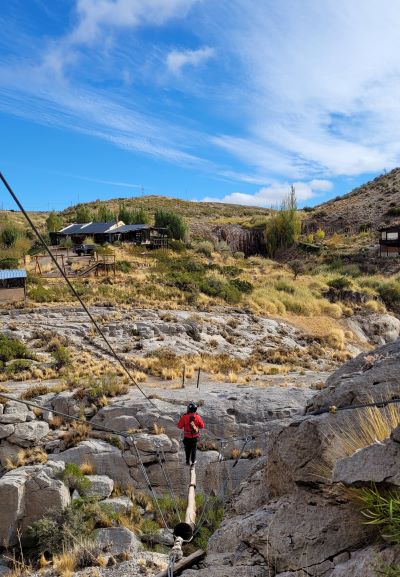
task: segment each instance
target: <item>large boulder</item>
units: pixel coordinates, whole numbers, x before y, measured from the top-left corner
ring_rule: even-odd
[[[400,486],[400,443],[388,439],[382,443],[378,442],[361,449],[349,457],[339,460],[334,467],[332,478],[333,482],[340,482],[346,485],[355,485],[365,483],[388,483],[392,485]]]
[[[49,432],[49,425],[43,421],[32,421],[28,422],[15,424],[13,434],[7,438],[9,443],[15,444],[21,447],[28,447],[33,446],[40,442]]]
[[[26,421],[28,416],[29,410],[27,406],[19,402],[15,401],[8,401],[4,407],[2,413],[0,413],[0,424],[7,424],[22,423]]]
[[[114,486],[114,482],[110,477],[103,475],[91,475],[87,477],[90,481],[90,485],[88,489],[85,490],[85,496],[93,496],[99,499],[107,499],[111,494],[113,490]]]
[[[327,379],[324,389],[313,397],[308,407],[308,412],[334,405],[338,407],[371,402],[371,398],[377,401],[400,396],[400,381],[398,377],[400,362],[400,339],[395,342],[378,348],[370,352],[361,354],[347,362]]]
[[[104,441],[89,439],[78,444],[78,445],[60,453],[51,455],[51,458],[56,461],[63,461],[67,463],[75,463],[79,465],[86,463],[91,464],[98,475],[106,475],[122,485],[130,485],[132,481],[127,463],[124,459],[121,450]]]
[[[119,555],[123,553],[130,553],[139,551],[142,547],[140,541],[133,532],[126,528],[122,527],[112,527],[108,528],[98,529],[95,533],[95,540],[103,550],[113,555]]]
[[[17,541],[17,529],[21,528],[23,536],[28,526],[43,516],[51,509],[62,509],[70,502],[70,493],[66,486],[56,478],[58,473],[63,470],[63,464],[50,462],[45,465],[38,465],[18,468],[5,474],[0,480],[0,542],[7,545],[14,545]]]

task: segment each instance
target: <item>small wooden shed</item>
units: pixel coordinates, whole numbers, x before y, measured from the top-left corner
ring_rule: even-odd
[[[26,296],[26,279],[27,275],[26,270],[16,269],[7,269],[5,270],[0,270],[0,304],[25,300]]]
[[[380,246],[380,250],[379,252],[380,256],[391,257],[396,257],[400,256],[400,224],[397,224],[379,229],[380,237],[379,242]]]

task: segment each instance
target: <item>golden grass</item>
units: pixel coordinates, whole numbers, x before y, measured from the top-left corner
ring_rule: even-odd
[[[79,467],[81,471],[84,475],[93,475],[94,473],[94,465],[88,462],[83,462]]]
[[[59,554],[53,556],[53,568],[57,575],[61,577],[71,577],[75,571],[77,567],[78,561],[74,549],[69,551],[65,551]]]
[[[90,435],[91,431],[90,424],[74,421],[68,424],[66,430],[61,432],[60,436],[64,442],[66,448],[70,448],[75,446],[81,442],[88,439]]]
[[[392,404],[382,408],[372,407],[351,411],[351,415],[347,416],[340,430],[338,430],[332,426],[328,435],[334,437],[330,444],[329,454],[333,462],[353,454],[358,450],[366,447],[372,444],[383,441],[389,437],[393,431],[400,423],[400,407],[396,404]]]
[[[5,468],[9,471],[19,467],[37,464],[45,464],[48,460],[48,456],[46,452],[40,447],[31,447],[33,448],[20,449],[15,457],[6,459]]]

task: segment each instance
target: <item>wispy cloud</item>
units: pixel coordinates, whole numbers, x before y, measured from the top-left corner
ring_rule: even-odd
[[[205,62],[214,56],[214,49],[210,47],[204,47],[196,50],[173,50],[167,54],[166,62],[168,70],[174,74],[179,74],[187,65],[196,67]]]
[[[250,9],[246,0],[232,0],[229,11],[220,8],[213,18],[212,41],[219,42],[230,51],[237,63],[237,75],[244,79],[245,90],[236,92],[236,103],[242,117],[245,138],[221,136],[213,141],[240,160],[262,171],[275,170],[269,153],[276,157],[275,168],[293,175],[353,175],[393,166],[400,161],[400,143],[394,129],[400,122],[400,62],[398,58],[400,39],[398,32],[398,3],[394,0],[384,0],[379,4],[374,0],[327,0],[322,3],[309,0],[299,3],[295,0],[254,2]]]

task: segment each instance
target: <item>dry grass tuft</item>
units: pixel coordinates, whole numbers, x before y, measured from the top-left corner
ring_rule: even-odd
[[[82,463],[79,467],[81,471],[84,475],[93,475],[94,473],[94,465],[88,462],[84,462],[86,463]]]
[[[80,422],[75,421],[68,424],[67,430],[62,432],[60,436],[63,440],[65,444],[65,448],[70,448],[75,446],[81,442],[88,439],[90,435],[92,429],[88,424]]]
[[[165,434],[165,430],[164,427],[160,426],[156,423],[155,424],[154,422],[153,427],[151,432],[156,435]]]
[[[33,447],[19,450],[15,458],[7,458],[6,461],[5,468],[9,471],[19,467],[37,464],[45,464],[48,460],[48,456],[46,452],[40,447]]]
[[[53,568],[57,575],[61,577],[71,577],[77,568],[77,564],[78,566],[75,550],[65,551],[59,554],[53,556]]]

